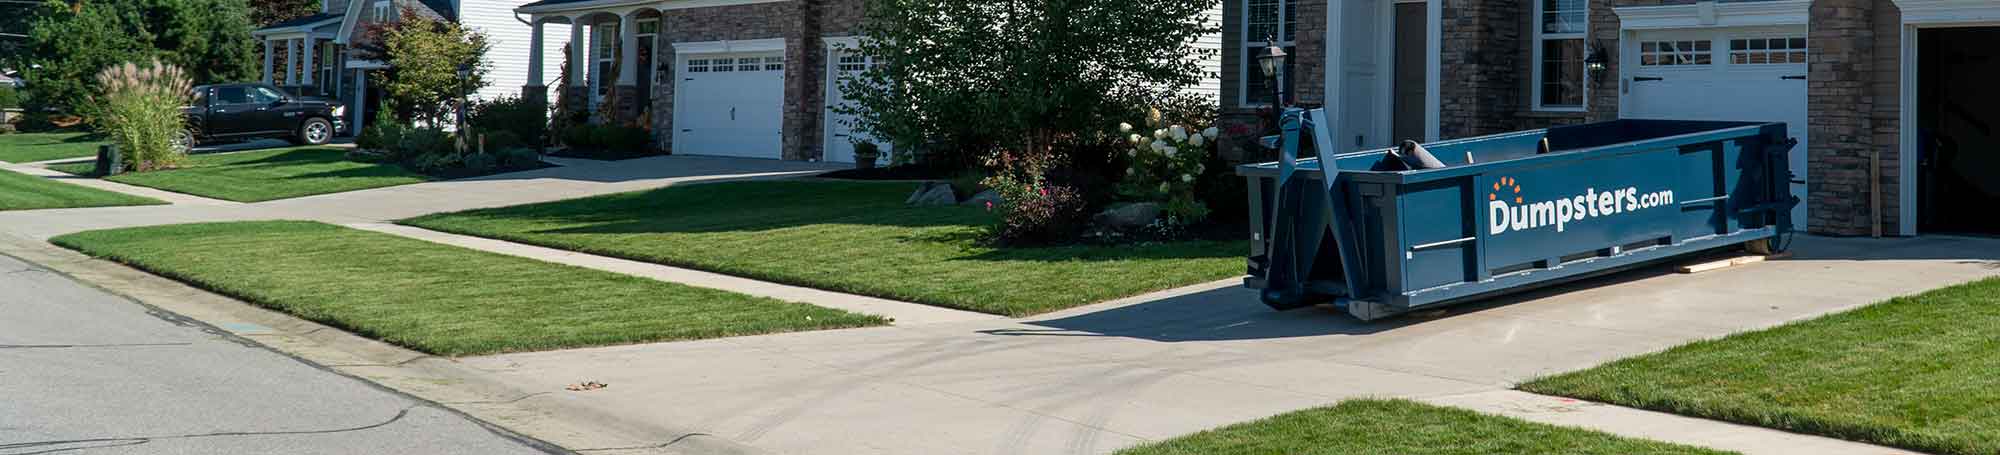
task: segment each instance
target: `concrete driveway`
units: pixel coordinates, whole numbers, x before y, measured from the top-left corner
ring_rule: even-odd
[[[1389,396],[1445,401],[1505,389],[1520,381],[1693,341],[1839,311],[1896,296],[2000,274],[2000,240],[1931,236],[1914,239],[1799,238],[1795,258],[1694,275],[1669,274],[1667,267],[1637,270],[1438,312],[1365,325],[1328,310],[1274,312],[1257,303],[1253,293],[1226,282],[1086,307],[1031,319],[914,325],[494,356],[460,360],[523,391],[546,391],[588,379],[612,385],[589,394],[558,394],[548,397],[631,422],[669,423],[775,452],[866,454],[1090,454],[1354,397]]]

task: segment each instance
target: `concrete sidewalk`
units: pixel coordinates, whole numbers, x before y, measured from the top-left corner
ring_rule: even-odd
[[[1258,304],[1253,292],[1225,283],[1167,299],[1136,299],[1084,307],[1038,318],[815,332],[468,358],[460,361],[520,390],[553,390],[586,377],[614,385],[598,393],[566,397],[573,402],[629,421],[677,423],[773,452],[869,454],[992,453],[1091,454],[1354,397],[1408,397],[1629,435],[1757,453],[1901,453],[1881,447],[1605,406],[1592,408],[1588,419],[1539,412],[1507,412],[1523,399],[1505,390],[1520,381],[1708,338],[1847,309],[1895,296],[2000,274],[2000,240],[1932,236],[1894,240],[1800,238],[1795,258],[1697,275],[1668,274],[1665,267],[1624,273],[1490,301],[1429,316],[1364,324],[1327,310],[1275,312]]]
[[[37,240],[80,231],[125,227],[204,222],[262,220],[310,220],[337,223],[377,223],[435,213],[553,201],[655,188],[684,183],[804,176],[839,168],[825,163],[692,156],[661,156],[613,162],[594,162],[579,166],[550,168],[475,178],[423,183],[248,204],[180,201],[188,196],[95,180],[76,182],[99,186],[103,189],[169,200],[178,205],[44,210],[0,212],[0,232]]]

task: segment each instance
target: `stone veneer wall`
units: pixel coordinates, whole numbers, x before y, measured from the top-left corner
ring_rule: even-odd
[[[671,149],[673,142],[673,105],[679,59],[672,43],[781,38],[786,42],[785,99],[783,154],[784,159],[808,159],[808,145],[816,150],[818,144],[802,139],[802,123],[813,123],[812,130],[817,131],[817,122],[808,122],[798,107],[809,101],[804,95],[809,85],[816,87],[813,55],[824,55],[818,51],[819,40],[806,30],[809,24],[800,19],[803,11],[817,11],[821,0],[799,0],[795,1],[668,10],[663,14],[661,32],[658,37],[653,104],[652,122],[662,149]]]
[[[1872,233],[1869,206],[1871,154],[1893,149],[1893,139],[1887,144],[1877,144],[1877,47],[1875,20],[1879,19],[1877,0],[1816,0],[1811,7],[1808,104],[1809,129],[1811,136],[1807,179],[1811,183],[1808,228],[1814,232],[1842,235],[1864,235]],[[1893,162],[1894,154],[1880,156],[1882,161]],[[1890,181],[1884,178],[1883,189],[1890,189]],[[1883,100],[1894,105],[1895,97]]]

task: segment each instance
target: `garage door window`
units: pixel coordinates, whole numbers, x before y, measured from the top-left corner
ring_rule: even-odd
[[[1781,37],[1779,38],[1739,38],[1730,40],[1730,56],[1732,64],[1805,64],[1807,55],[1807,40],[1803,37]]]
[[[1688,41],[1643,41],[1640,45],[1641,49],[1640,62],[1641,66],[1669,66],[1710,65],[1712,61],[1711,51],[1712,47],[1711,42],[1706,40],[1690,40]]]

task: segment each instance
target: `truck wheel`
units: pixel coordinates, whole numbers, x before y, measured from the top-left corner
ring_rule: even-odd
[[[185,154],[190,153],[195,146],[198,145],[194,132],[190,130],[181,130],[170,139],[170,146],[173,151],[180,154]]]
[[[1772,247],[1772,239],[1767,238],[1749,241],[1743,244],[1746,250],[1750,253],[1755,255],[1766,256],[1774,254],[1778,252]]]
[[[294,142],[303,145],[323,145],[329,142],[333,135],[333,129],[330,122],[322,118],[310,118],[301,124],[296,134]]]

